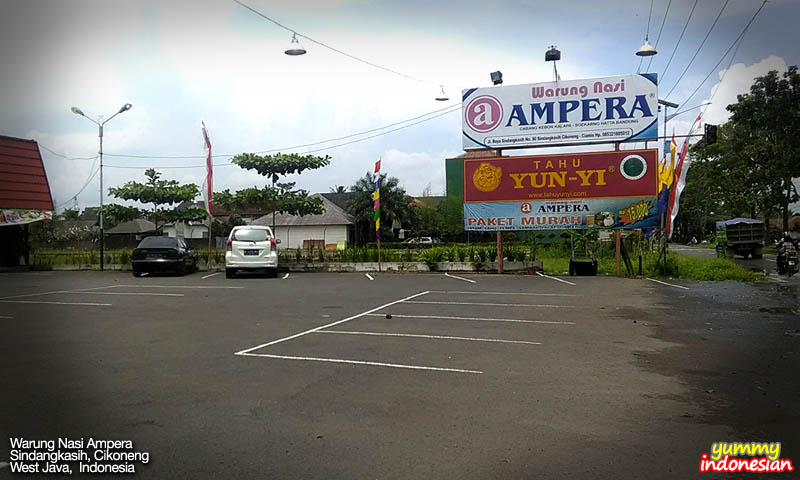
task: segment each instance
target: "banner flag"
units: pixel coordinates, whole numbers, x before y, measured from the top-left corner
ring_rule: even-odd
[[[679,198],[686,185],[686,176],[691,163],[691,158],[687,158],[689,146],[688,142],[691,137],[687,136],[684,141],[675,171],[675,184],[672,195],[670,196],[667,214],[666,234],[668,239],[671,238],[673,231],[672,226],[679,210]],[[702,113],[701,111],[689,131],[689,135],[692,135],[695,130],[700,124]]]
[[[207,211],[210,218],[212,216],[213,204],[213,162],[211,150],[211,144],[207,129],[203,121],[202,124],[202,133],[204,138],[205,148],[207,150],[206,165],[207,169],[206,176],[203,186],[203,194],[206,211]]]

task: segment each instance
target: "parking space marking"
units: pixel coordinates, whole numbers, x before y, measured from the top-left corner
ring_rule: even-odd
[[[68,292],[65,290],[61,290],[57,291],[53,291],[36,293],[15,295],[0,297],[0,300],[16,298],[23,298],[27,297],[47,295]],[[80,292],[113,288],[117,287],[117,285],[107,285],[109,286],[94,287],[82,289],[72,290],[76,292]]]
[[[284,280],[288,278],[289,278],[290,274],[288,273],[286,273],[283,277]]]
[[[77,302],[67,302],[45,301],[19,300],[0,300],[0,302],[5,303],[35,304],[67,305],[88,306],[110,306],[113,304],[105,303],[99,303]]]
[[[457,276],[453,275],[450,275],[450,274],[446,272],[445,275],[447,277],[464,281],[472,283],[478,283],[474,280],[473,280]]]
[[[286,337],[243,350],[235,353],[235,355],[243,355],[253,351],[300,337],[320,330],[344,323],[367,315],[386,308],[390,306],[428,294],[428,291],[424,291],[398,300],[393,301],[366,311],[329,324],[314,328]]]
[[[402,337],[453,340],[485,342],[506,343],[516,344],[541,345],[540,342],[525,341],[469,337],[451,336],[420,334],[391,333],[379,332],[347,331],[329,330],[323,330],[314,333],[327,334],[339,334],[354,335],[377,336]]]
[[[646,277],[645,277],[647,280],[664,285],[682,289],[689,290],[691,289],[689,288],[684,286],[673,284]]]
[[[371,275],[367,273],[367,274],[364,275],[371,281],[375,280],[374,279]]]
[[[568,281],[547,275],[537,271],[536,273],[541,277],[542,277],[558,281],[562,283],[568,284],[574,286],[577,284]]]
[[[0,462],[0,469],[9,467],[10,464],[7,462]]]
[[[449,316],[427,315],[416,315],[392,314],[392,317],[403,318],[435,319],[454,320],[478,321],[495,322],[522,323],[548,324],[565,325],[575,325],[575,322],[563,321],[528,320],[520,319],[494,318],[471,317]],[[367,316],[385,317],[385,314],[379,313],[371,313]]]
[[[12,319],[15,317],[7,316],[1,316],[0,314],[0,319]]]
[[[532,307],[555,308],[577,308],[576,306],[570,305],[535,304],[516,304],[494,303],[472,302],[454,302],[446,301],[442,302],[434,301],[407,301],[403,303],[416,304],[429,304],[452,305],[466,305],[487,306],[510,307]]]
[[[159,296],[182,297],[186,294],[168,293],[162,293],[140,292],[108,292],[86,291],[63,291],[54,293],[55,294],[71,294],[94,295],[122,295],[145,296]]]
[[[398,364],[356,360],[328,358],[278,355],[266,354],[244,353],[239,352],[237,355],[261,357],[279,359],[298,360],[348,364],[378,366],[393,368],[419,370],[437,371],[459,373],[482,374],[482,371],[451,368]]]
[[[152,285],[144,284],[140,285],[132,284],[126,284],[124,285],[117,285],[111,286],[117,288],[163,288],[172,288],[195,289],[243,289],[243,286],[204,286],[182,285]]]
[[[212,277],[218,275],[219,275],[223,272],[217,272],[201,277],[201,279],[204,279]]]
[[[535,296],[546,296],[569,297],[576,297],[581,295],[572,294],[550,293],[517,292],[499,292],[477,291],[447,291],[443,290],[435,291],[431,290],[430,293],[433,294],[437,293],[442,294],[456,294],[473,295],[477,294],[488,295],[512,295]]]

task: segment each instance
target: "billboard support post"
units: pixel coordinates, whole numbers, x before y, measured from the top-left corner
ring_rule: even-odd
[[[616,276],[619,277],[621,276],[621,230],[617,229],[619,230],[615,230],[615,245],[616,267]]]
[[[503,259],[502,236],[502,231],[496,231],[497,237],[497,265],[498,273],[501,274],[503,273]]]

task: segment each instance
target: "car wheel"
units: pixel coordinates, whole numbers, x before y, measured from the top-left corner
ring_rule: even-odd
[[[187,270],[185,260],[184,262],[180,264],[178,268],[176,269],[176,273],[181,276],[185,275]]]
[[[267,269],[267,274],[269,278],[277,278],[278,274],[278,272],[277,268]]]
[[[140,277],[142,272],[138,270],[133,270],[132,273],[133,277]]]
[[[226,278],[234,278],[236,273],[236,270],[231,268],[226,268],[225,272],[226,274]]]

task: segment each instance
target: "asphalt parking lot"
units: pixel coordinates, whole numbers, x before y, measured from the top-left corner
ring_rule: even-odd
[[[292,274],[274,279],[257,276],[228,279],[223,275],[144,276],[107,272],[0,273],[0,360],[5,395],[0,396],[0,438],[94,437],[130,440],[152,456],[149,464],[136,467],[139,476],[153,478],[611,478],[685,478],[696,475],[699,458],[716,441],[782,441],[782,458],[799,458],[800,394],[796,373],[800,362],[800,326],[796,285],[666,282],[606,277],[566,277],[418,274]],[[4,462],[10,445],[0,442],[0,462]]]

